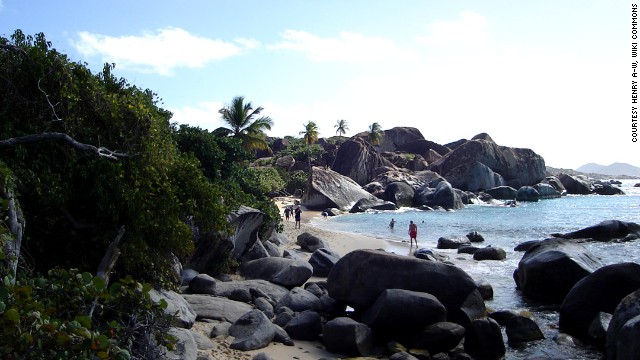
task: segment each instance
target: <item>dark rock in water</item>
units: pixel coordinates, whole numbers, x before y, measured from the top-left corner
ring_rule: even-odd
[[[479,248],[474,246],[468,245],[463,245],[458,248],[457,251],[458,254],[474,254]]]
[[[624,191],[617,187],[613,186],[610,184],[598,184],[594,186],[593,192],[594,192],[599,195],[625,195]]]
[[[465,163],[453,168],[446,174],[446,178],[455,188],[459,188],[463,190],[475,192],[476,191],[481,191],[505,185],[505,180],[499,173],[495,172],[489,167],[482,163],[477,161],[472,163]],[[443,157],[435,162],[444,161]]]
[[[448,322],[442,322],[430,325],[416,335],[411,342],[412,347],[428,350],[430,354],[435,354],[451,350],[458,346],[465,334],[465,328],[459,324]]]
[[[632,263],[620,263],[602,267],[575,284],[564,300],[560,308],[559,327],[561,331],[582,339],[587,339],[589,326],[599,312],[613,313],[616,307],[624,297],[640,288],[640,264]]]
[[[434,262],[372,250],[355,250],[342,257],[335,266],[327,279],[327,290],[332,298],[346,303],[357,309],[367,308],[373,304],[384,290],[393,288],[428,293],[434,296],[445,306],[449,320],[463,322],[470,317],[475,318],[481,316],[485,310],[484,304],[477,290],[477,286],[472,278],[460,268],[439,262]],[[476,297],[480,299],[478,303],[472,302],[463,312],[462,308],[469,299]]]
[[[469,241],[473,243],[484,242],[485,238],[484,240],[483,236],[476,231],[473,231],[469,233],[465,236],[469,239]]]
[[[576,231],[563,234],[552,234],[554,236],[566,239],[592,239],[598,241],[607,241],[624,238],[629,235],[640,236],[640,225],[636,223],[616,220],[606,220],[596,225],[581,229]]]
[[[395,210],[397,209],[396,205],[392,202],[379,199],[375,198],[363,198],[358,200],[349,211],[351,213],[357,213],[364,212],[369,209],[378,210]]]
[[[540,195],[536,189],[530,186],[524,186],[519,188],[516,194],[516,199],[517,201],[528,202],[536,202],[540,200]]]
[[[506,349],[502,336],[500,327],[495,320],[489,318],[475,319],[467,328],[464,345],[464,350],[475,358],[484,359],[498,359],[504,356]]]
[[[526,251],[530,249],[533,246],[539,243],[540,243],[541,240],[529,240],[531,241],[526,241],[519,244],[514,248],[514,251]]]
[[[230,348],[245,351],[258,349],[266,347],[273,339],[275,335],[275,329],[269,319],[259,310],[251,310],[234,322],[229,329],[229,335],[235,337],[234,341],[231,343]]]
[[[316,236],[309,233],[305,232],[297,236],[296,245],[300,246],[302,250],[310,252],[314,252],[319,249],[324,248],[328,248],[327,244],[323,240]]]
[[[581,279],[597,269],[603,265],[583,246],[563,239],[546,239],[532,246],[523,256],[519,263],[516,276],[516,283],[522,291],[525,296],[535,299],[557,303],[562,302],[573,286]]]
[[[517,190],[512,187],[508,186],[499,186],[485,190],[485,194],[486,193],[490,195],[495,199],[500,200],[511,200],[516,199]]]
[[[560,180],[555,176],[547,176],[543,181],[542,183],[550,185],[561,195],[563,195],[567,193],[566,189]],[[542,196],[542,191],[541,194]]]
[[[383,200],[387,201],[392,202],[398,207],[412,207],[415,190],[411,186],[404,182],[395,182],[388,185],[385,189],[383,197]]]
[[[434,261],[438,261],[443,262],[449,260],[449,258],[447,255],[434,252],[431,250],[423,248],[416,250],[413,255],[417,258],[425,260]]]
[[[535,185],[534,184],[533,189],[537,191],[540,197],[540,199],[552,199],[561,197],[561,193],[553,186],[549,184],[543,183],[539,183]]]
[[[387,289],[381,293],[377,299],[363,314],[361,321],[366,324],[377,332],[392,335],[397,338],[398,334],[412,334],[428,325],[446,320],[446,310],[444,306],[437,298],[430,294],[400,289]]]
[[[415,193],[413,203],[414,207],[426,206],[433,207],[440,206],[448,210],[464,209],[464,204],[463,204],[459,194],[455,191],[449,182],[445,181],[442,181],[433,189],[427,186],[419,188]]]
[[[612,318],[612,314],[603,312],[599,312],[594,318],[589,326],[588,331],[588,336],[589,342],[595,344],[599,347],[603,347],[605,345],[607,330],[609,326],[610,322]]]
[[[457,238],[453,239],[442,237],[441,236],[438,240],[437,247],[439,249],[457,249],[464,246],[471,246],[471,242],[466,238]]]
[[[481,248],[476,251],[473,255],[473,259],[478,261],[489,260],[502,260],[506,259],[506,254],[505,250],[497,247],[493,247],[489,246],[490,247]]]
[[[320,309],[321,305],[319,298],[303,288],[295,287],[276,304],[276,310],[282,307],[286,307],[296,312],[300,312],[308,310],[312,310],[317,311]]]
[[[455,173],[456,168],[464,166],[468,167],[476,163],[482,164],[507,180],[517,180],[524,185],[533,185],[545,178],[546,169],[544,159],[530,149],[511,148],[497,145],[492,140],[479,139],[467,141],[434,163],[430,165],[430,169],[439,173],[458,188],[465,190],[477,191],[466,186],[469,182],[474,181],[474,177],[467,177],[464,183],[464,176],[458,176],[454,182],[450,177]],[[491,187],[483,187],[486,189]]]
[[[304,205],[309,209],[316,210],[322,210],[328,208],[337,208],[343,210],[349,210],[353,203],[361,199],[366,198],[376,199],[375,197],[362,189],[360,185],[353,180],[336,172],[319,167],[313,167],[312,187],[310,191],[304,194],[303,201]]]
[[[573,194],[584,195],[592,193],[592,186],[588,180],[583,178],[577,177],[572,176],[567,174],[559,174],[558,177],[562,184],[565,188],[568,194]]]
[[[618,333],[617,340],[616,359],[636,359],[640,358],[640,342],[637,341],[640,337],[640,317],[636,316],[625,323]]]
[[[617,306],[613,314],[607,330],[606,339],[606,358],[611,359],[626,358],[630,359],[635,358],[639,358],[640,352],[630,353],[626,353],[637,344],[637,335],[631,342],[627,341],[630,337],[627,336],[619,337],[620,332],[625,332],[630,333],[629,328],[623,330],[627,323],[634,319],[638,319],[640,315],[640,290],[637,290],[624,298]],[[620,356],[617,355],[620,350]],[[626,355],[634,355],[632,356],[625,356]]]
[[[488,318],[489,317],[495,320],[498,324],[502,326],[506,326],[508,324],[509,320],[515,317],[521,315],[517,312],[512,310],[498,310],[500,311],[495,311],[488,314]]]
[[[328,321],[323,327],[322,335],[322,340],[328,351],[353,356],[366,356],[371,352],[374,342],[373,333],[367,325],[359,323],[352,319],[347,317],[341,317]]]
[[[291,338],[295,340],[302,340],[313,341],[318,339],[322,329],[321,317],[319,313],[309,310],[296,314],[284,327],[284,328]]]
[[[507,322],[506,328],[506,332],[508,339],[509,346],[516,346],[528,342],[544,339],[544,335],[535,321],[525,316],[518,315],[513,317]]]
[[[478,291],[479,291],[481,295],[483,300],[487,301],[493,299],[494,293],[493,288],[491,284],[485,280],[479,280],[481,281],[477,281]]]
[[[325,248],[320,248],[313,252],[313,253],[309,259],[309,263],[313,266],[313,275],[319,277],[327,277],[335,264],[340,259],[340,255],[329,249]]]
[[[337,153],[335,161],[332,167],[332,170],[351,179],[361,186],[363,186],[371,181],[374,169],[384,166],[392,166],[392,164],[380,156],[374,147],[366,141],[358,137],[354,137],[342,143]]]
[[[269,257],[246,262],[239,267],[240,273],[249,279],[262,279],[289,288],[300,286],[306,282],[313,274],[313,267],[309,263],[305,261],[282,258]]]

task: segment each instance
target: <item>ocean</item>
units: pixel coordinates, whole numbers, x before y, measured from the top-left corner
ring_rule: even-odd
[[[583,346],[574,347],[556,342],[558,319],[557,307],[539,304],[523,298],[517,290],[512,275],[524,253],[513,251],[515,246],[525,241],[546,239],[553,233],[563,233],[578,230],[606,220],[619,220],[640,223],[640,187],[634,187],[640,180],[620,180],[625,195],[610,196],[598,195],[571,195],[560,198],[528,203],[520,202],[517,207],[490,205],[469,205],[457,211],[422,211],[410,208],[403,208],[396,211],[378,211],[355,214],[347,214],[326,219],[316,218],[311,222],[315,226],[331,230],[361,234],[386,240],[388,244],[387,251],[410,256],[408,229],[410,220],[418,225],[418,239],[420,248],[432,249],[451,258],[469,260],[470,266],[465,266],[465,270],[476,280],[486,280],[494,287],[494,299],[486,302],[487,307],[494,310],[509,309],[531,313],[545,335],[545,340],[534,342],[518,348],[507,347],[507,359],[524,359],[534,356],[550,356],[554,358],[579,359],[599,359],[601,355],[599,351]],[[437,250],[437,240],[441,237],[462,237],[475,230],[486,240],[473,245],[481,247],[489,245],[502,248],[507,252],[507,259],[502,261],[488,261],[476,262],[472,260],[472,255],[458,254],[456,250]],[[587,243],[583,244],[605,264],[624,262],[640,262],[640,240],[626,243]],[[393,218],[396,222],[394,229],[390,229],[388,225]]]

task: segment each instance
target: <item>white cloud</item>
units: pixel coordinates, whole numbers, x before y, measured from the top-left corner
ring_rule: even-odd
[[[169,109],[173,114],[171,121],[180,124],[186,124],[194,127],[198,127],[212,131],[219,127],[224,125],[220,119],[219,109],[224,107],[224,103],[211,101],[212,102],[203,102],[199,103],[195,106],[188,106],[181,108],[171,108]]]
[[[86,57],[101,56],[104,62],[114,62],[123,68],[133,69],[138,71],[156,73],[167,76],[172,74],[175,68],[181,67],[196,68],[203,67],[206,63],[238,55],[251,42],[245,39],[238,41],[239,45],[228,42],[196,36],[182,29],[170,27],[152,33],[148,32],[138,36],[127,36],[115,37],[85,32],[78,33],[78,40],[71,42],[77,51]],[[255,47],[258,43],[254,42],[250,44]]]
[[[486,43],[489,38],[489,34],[486,17],[469,11],[465,11],[461,13],[459,20],[448,22],[436,22],[430,25],[431,34],[417,37],[416,41],[420,43],[436,45],[480,45]]]
[[[318,36],[304,31],[294,30],[287,30],[281,35],[284,41],[267,47],[273,50],[289,50],[305,54],[311,60],[317,62],[340,62],[354,64],[373,64],[391,60],[402,60],[411,59],[416,56],[410,51],[396,46],[391,40],[379,37],[369,37],[358,33],[342,32],[338,38],[322,38]]]

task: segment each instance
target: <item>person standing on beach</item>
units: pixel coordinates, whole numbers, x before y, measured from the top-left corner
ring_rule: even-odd
[[[414,239],[416,243],[416,247],[418,247],[417,238],[417,225],[412,222],[414,221],[410,221],[409,230],[408,232],[410,237],[410,246],[412,246]]]
[[[302,211],[299,205],[295,210],[295,224],[294,228],[300,228],[301,226],[301,215]]]
[[[288,207],[286,207],[284,211],[285,219],[288,221],[290,217],[291,209]]]

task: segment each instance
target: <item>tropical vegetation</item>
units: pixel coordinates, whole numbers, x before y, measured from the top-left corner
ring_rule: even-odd
[[[273,123],[272,119],[266,116],[258,117],[263,110],[262,106],[255,109],[253,109],[251,102],[245,102],[243,96],[238,96],[233,98],[230,104],[219,110],[222,120],[229,125],[229,128],[221,127],[213,131],[215,134],[225,136],[232,136],[241,140],[243,146],[249,150],[261,150],[267,147],[265,131],[270,130]]]

